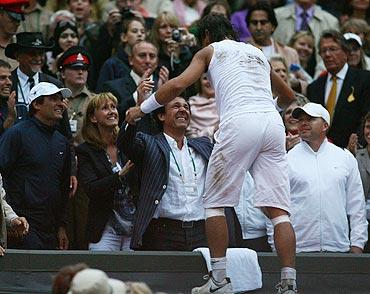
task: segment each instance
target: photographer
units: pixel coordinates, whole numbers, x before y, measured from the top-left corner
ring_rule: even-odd
[[[167,67],[170,72],[170,78],[177,76],[183,72],[189,64],[192,58],[192,54],[190,50],[190,47],[195,45],[195,43],[193,35],[189,34],[186,29],[179,28],[179,22],[176,16],[168,12],[163,12],[155,19],[150,36],[150,41],[157,46],[159,53],[159,65]]]

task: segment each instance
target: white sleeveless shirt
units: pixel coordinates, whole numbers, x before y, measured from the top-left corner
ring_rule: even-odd
[[[262,51],[252,45],[231,40],[223,40],[223,41],[210,44],[215,49],[209,65],[207,74],[215,90],[215,96],[221,124],[227,121],[237,115],[250,112],[265,112],[276,111],[275,105],[272,98],[270,75],[270,66]]]

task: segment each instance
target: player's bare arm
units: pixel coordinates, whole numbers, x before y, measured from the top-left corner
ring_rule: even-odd
[[[155,99],[154,103],[157,103],[157,108],[161,105],[165,105],[176,97],[178,97],[186,88],[195,83],[208,68],[209,63],[212,57],[213,52],[213,48],[211,46],[207,46],[196,53],[193,58],[192,61],[185,71],[180,75],[170,80],[161,86],[156,93],[152,94],[155,95],[148,98],[149,99]],[[144,102],[141,106],[137,106],[129,109],[126,114],[126,121],[131,124],[135,123],[138,118],[143,117],[147,113],[148,113],[155,109],[150,109],[150,111],[146,111]]]

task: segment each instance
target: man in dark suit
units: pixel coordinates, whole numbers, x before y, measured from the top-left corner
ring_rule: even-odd
[[[328,138],[335,144],[341,147],[347,147],[350,135],[358,132],[362,118],[370,108],[370,72],[349,67],[347,63],[347,54],[348,49],[345,38],[339,32],[332,30],[328,30],[323,33],[319,42],[320,54],[324,62],[327,72],[320,77],[308,86],[307,95],[311,102],[322,104],[329,112],[332,118],[331,127],[328,134]]]
[[[16,123],[27,118],[28,118],[28,107],[30,103],[29,97],[30,89],[40,82],[49,82],[54,84],[60,88],[64,85],[58,80],[40,71],[44,63],[45,51],[52,48],[54,44],[46,44],[43,37],[42,33],[36,32],[25,32],[16,34],[16,43],[9,44],[5,49],[5,55],[9,58],[17,60],[19,65],[16,69],[12,71],[12,91],[16,91],[16,106],[17,116]],[[63,119],[59,122],[58,130],[69,139],[71,136],[67,112],[63,112]]]
[[[124,121],[126,111],[131,107],[135,106],[137,101],[137,94],[136,89],[140,82],[144,78],[149,78],[153,81],[152,86],[154,87],[154,91],[168,80],[169,72],[167,68],[163,67],[158,70],[158,50],[152,43],[145,41],[141,41],[133,46],[131,55],[129,58],[129,62],[132,68],[128,76],[118,79],[105,82],[101,87],[101,92],[111,92],[118,100],[118,108],[121,121]],[[142,130],[151,133],[150,127]],[[144,118],[144,120],[148,120],[148,118]],[[146,125],[142,123],[141,126]]]
[[[131,248],[143,250],[181,250],[188,251],[201,246],[206,246],[204,212],[202,201],[207,165],[213,146],[209,139],[205,137],[186,140],[185,131],[190,121],[190,107],[183,97],[177,97],[165,106],[157,110],[153,115],[164,131],[155,136],[137,132],[137,125],[131,125],[121,129],[118,139],[118,147],[134,163],[140,177],[140,186],[131,244]]]

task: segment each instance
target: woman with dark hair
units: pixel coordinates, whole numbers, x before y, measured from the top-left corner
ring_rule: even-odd
[[[223,16],[227,18],[228,19],[230,19],[231,14],[231,10],[229,5],[227,1],[225,0],[211,0],[204,9],[201,18],[209,14],[218,14]]]
[[[104,82],[124,77],[124,76],[130,72],[131,68],[129,61],[129,56],[134,45],[139,42],[145,40],[146,34],[144,19],[140,17],[135,16],[131,16],[130,18],[123,20],[122,25],[122,31],[120,35],[120,43],[118,46],[116,54],[105,61],[101,69],[99,74],[99,78],[97,84],[97,90],[99,93],[101,87]]]
[[[85,142],[77,147],[76,151],[78,159],[78,173],[79,181],[90,200],[88,209],[87,230],[87,238],[90,250],[105,250],[112,251],[129,250],[131,235],[131,229],[135,208],[132,195],[129,191],[126,179],[126,175],[132,166],[130,160],[125,164],[125,160],[119,152],[116,146],[116,141],[119,130],[118,125],[119,118],[117,108],[117,100],[111,93],[102,93],[93,97],[87,107],[82,128],[82,135]]]
[[[362,123],[362,129],[361,127],[362,132],[361,137],[363,137],[365,144],[364,148],[358,150],[354,150],[358,164],[364,191],[365,198],[366,202],[366,211],[367,219],[369,223],[368,231],[370,235],[370,176],[369,172],[370,162],[370,111],[365,116]],[[364,252],[370,253],[370,246],[369,241],[364,249]]]
[[[342,24],[346,21],[350,19],[361,19],[365,20],[369,25],[370,23],[370,1],[368,0],[347,0],[343,6],[342,14],[340,18],[340,20]]]
[[[56,74],[58,69],[57,68],[57,59],[68,49],[74,46],[77,46],[79,42],[78,31],[76,23],[70,20],[62,20],[57,23],[55,28],[53,37],[52,38],[54,41],[54,47],[51,52],[51,55],[48,51],[47,56],[47,60],[48,68],[51,73]]]

